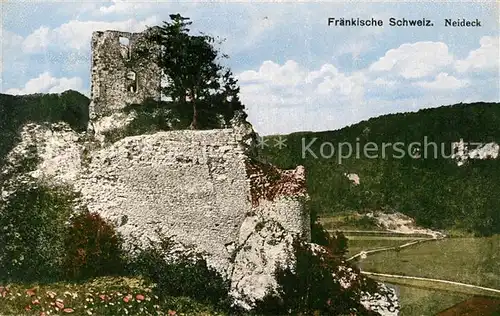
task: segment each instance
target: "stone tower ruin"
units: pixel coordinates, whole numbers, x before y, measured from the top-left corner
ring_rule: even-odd
[[[160,99],[161,93],[161,72],[152,55],[137,54],[138,50],[144,51],[144,47],[151,52],[155,51],[146,41],[146,32],[138,33],[133,33],[107,30],[93,32],[91,45],[92,53],[91,90],[90,120],[115,113],[122,109],[129,104],[138,104],[149,98]]]

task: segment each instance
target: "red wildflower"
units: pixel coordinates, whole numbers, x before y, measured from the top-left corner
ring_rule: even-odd
[[[128,294],[130,295],[125,296],[123,299],[124,302],[127,303],[131,300],[129,299],[132,299],[132,295]]]
[[[136,297],[137,300],[140,301],[144,300],[145,298],[143,295],[139,294],[137,294]]]
[[[64,307],[63,301],[59,299],[57,299],[55,303],[55,304],[59,309],[63,309]]]
[[[35,288],[31,288],[33,289],[28,289],[26,290],[26,294],[29,296],[33,296],[37,293],[35,293]]]

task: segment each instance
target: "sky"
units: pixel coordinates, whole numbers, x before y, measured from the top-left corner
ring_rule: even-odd
[[[260,135],[280,134],[301,131],[334,130],[379,115],[459,103],[500,101],[499,30],[499,5],[496,1],[473,2],[320,2],[304,1],[300,2],[186,1],[167,2],[157,1],[17,1],[1,1],[0,94],[58,93],[72,88],[90,97],[90,40],[93,30],[115,30],[138,32],[169,19],[169,14],[178,13],[192,20],[192,33],[202,32],[225,39],[220,49],[230,57],[223,63],[233,71],[241,87],[241,98],[247,109],[248,119]],[[328,26],[328,18],[383,19],[383,27]],[[398,19],[425,19],[433,21],[433,27],[397,27],[388,25],[391,17]],[[444,27],[444,19],[480,21],[481,27]]]

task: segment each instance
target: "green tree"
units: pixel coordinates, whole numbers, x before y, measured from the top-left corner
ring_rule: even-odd
[[[221,127],[221,125],[228,125],[235,112],[244,108],[238,97],[239,89],[237,82],[230,70],[221,65],[220,60],[229,57],[216,49],[216,44],[220,44],[216,38],[203,34],[191,35],[189,27],[192,23],[189,18],[183,17],[179,14],[172,14],[169,21],[160,26],[152,28],[150,40],[159,47],[158,62],[167,84],[162,89],[162,93],[176,106],[184,108],[189,107],[190,111],[178,111],[185,114],[189,114],[191,118],[190,129]]]

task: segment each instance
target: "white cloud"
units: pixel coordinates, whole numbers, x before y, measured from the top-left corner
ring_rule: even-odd
[[[44,49],[48,47],[50,43],[50,30],[48,27],[42,26],[26,37],[23,42],[23,46],[24,52],[29,53],[36,52],[36,51]]]
[[[18,50],[23,40],[23,37],[4,29],[0,23],[0,74],[3,70],[3,64],[8,57],[9,60],[16,59],[19,55]]]
[[[309,71],[299,66],[298,62],[291,60],[287,60],[282,66],[271,61],[264,61],[258,71],[250,70],[242,72],[239,76],[239,83],[246,86],[245,93],[262,93],[261,89],[268,89],[274,91],[281,91],[282,96],[278,99],[283,102],[286,100],[290,101],[294,100],[294,103],[300,103],[302,99],[301,95],[307,91],[316,95],[328,95],[334,92],[339,95],[354,97],[356,93],[362,93],[362,88],[365,78],[359,73],[350,76],[342,73],[332,64],[324,64],[319,70]]]
[[[322,81],[317,87],[315,91],[320,94],[325,95],[329,95],[333,93],[344,96],[348,96],[351,98],[355,98],[363,95],[364,90],[363,86],[366,79],[361,73],[357,73],[349,76],[341,73],[339,73],[335,76],[325,76]]]
[[[483,36],[480,40],[480,46],[478,49],[471,51],[468,55],[466,59],[456,61],[455,67],[457,71],[462,72],[466,72],[470,70],[478,71],[479,70],[496,70],[498,73],[500,65],[499,62],[500,57],[499,46],[499,37],[487,36]]]
[[[434,90],[454,90],[462,88],[470,84],[467,80],[460,80],[452,76],[447,73],[439,73],[433,81],[424,81],[416,82],[415,85],[420,86],[427,89]]]
[[[363,99],[365,78],[361,73],[349,74],[340,73],[334,65],[326,64],[315,70],[310,70],[299,65],[296,61],[289,60],[282,65],[269,61],[263,62],[259,69],[244,71],[237,76],[241,87],[241,98],[243,103],[247,105],[250,119],[259,133],[266,134],[301,129],[316,130],[330,126],[338,126],[347,121],[352,123],[354,115],[364,103]]]
[[[130,19],[123,21],[110,22],[100,21],[86,21],[72,20],[56,28],[52,29],[43,26],[37,29],[24,40],[23,45],[26,52],[36,52],[45,50],[50,45],[57,45],[62,49],[78,50],[89,48],[92,31],[103,30],[113,30],[133,32],[139,32],[145,30],[147,26],[152,26],[159,23],[155,15],[142,21],[138,21],[135,19]]]
[[[152,4],[145,2],[134,2],[119,0],[112,0],[113,4],[108,6],[103,6],[99,7],[99,14],[103,15],[120,14],[126,13],[129,14],[134,14],[142,10],[148,10],[152,8]]]
[[[23,56],[19,52],[20,47],[23,40],[23,37],[7,30],[3,28],[2,24],[0,24],[0,92],[3,91],[4,79],[8,74],[6,70],[8,68],[16,67],[20,63]]]
[[[64,77],[60,78],[56,78],[52,76],[49,72],[44,72],[37,77],[29,80],[22,89],[17,89],[15,88],[9,89],[4,93],[14,95],[20,95],[38,93],[59,93],[70,89],[75,90],[81,90],[83,85],[82,79],[78,77],[68,78]]]
[[[303,81],[305,74],[304,70],[301,70],[297,62],[289,60],[282,66],[281,66],[271,61],[264,61],[258,71],[251,70],[242,72],[239,76],[241,82],[248,82],[271,83],[278,86],[296,86]]]
[[[478,83],[466,78],[458,78],[446,72],[440,72],[431,79],[414,82],[402,78],[396,79],[383,76],[371,78],[369,69],[352,73],[346,73],[332,64],[327,63],[315,69],[308,69],[294,60],[290,60],[282,64],[265,60],[257,70],[242,71],[238,76],[241,89],[241,100],[246,105],[250,120],[259,134],[266,135],[305,130],[321,131],[339,128],[377,115],[405,111],[414,111],[422,108],[461,102],[478,88]],[[482,93],[473,98],[474,102],[482,100]],[[432,93],[424,93],[419,87],[432,91]]]
[[[337,76],[339,73],[339,71],[334,65],[330,64],[325,64],[321,66],[321,68],[317,71],[311,71],[307,76],[306,81],[307,83],[311,83],[316,80],[319,79],[327,77]]]
[[[407,43],[402,45],[398,48],[387,51],[386,54],[370,66],[369,70],[377,72],[394,72],[406,79],[421,78],[435,73],[444,67],[450,65],[453,61],[453,56],[449,53],[447,45],[441,42],[419,42],[411,44]]]
[[[398,82],[393,80],[387,80],[382,78],[378,78],[374,80],[373,83],[374,84],[378,86],[381,86],[392,87],[396,86]]]

